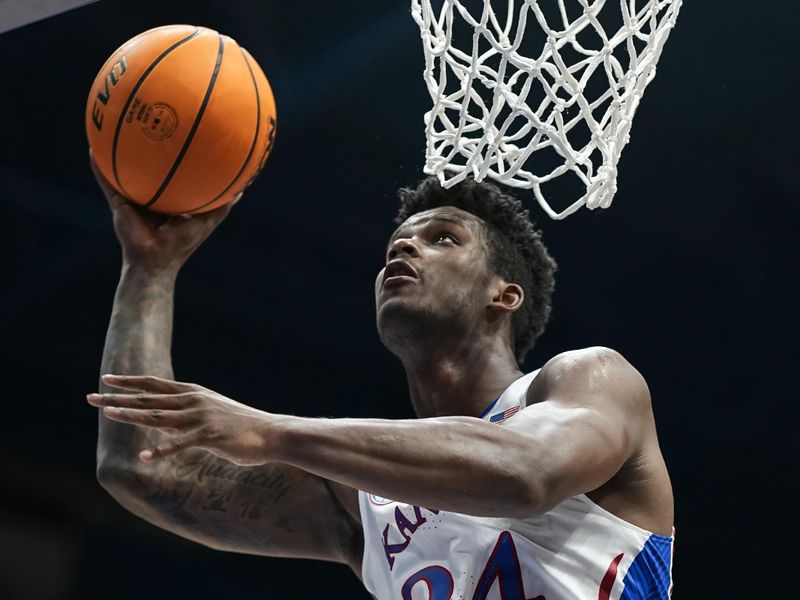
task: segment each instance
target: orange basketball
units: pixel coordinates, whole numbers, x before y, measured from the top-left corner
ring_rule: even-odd
[[[98,168],[119,193],[135,203],[163,213],[196,213],[208,211],[232,201],[255,177],[263,166],[273,146],[276,127],[276,106],[268,80],[252,56],[232,39],[206,28],[183,25],[172,25],[149,30],[128,41],[109,58],[98,74],[91,89],[86,108],[86,127],[89,144]]]

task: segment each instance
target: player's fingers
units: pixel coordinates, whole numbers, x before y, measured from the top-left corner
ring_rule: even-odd
[[[152,409],[143,409],[123,408],[112,406],[102,407],[104,416],[114,421],[160,429],[164,428],[181,431],[185,431],[198,423],[199,415],[191,411]]]
[[[153,447],[142,450],[139,454],[139,458],[144,461],[148,462],[156,459],[163,458],[173,455],[185,449],[198,446],[201,441],[201,436],[197,433],[177,437],[164,441]]]
[[[217,227],[227,216],[230,212],[232,205],[229,203],[213,210],[203,213],[192,215],[190,221],[184,225],[193,229],[197,228],[207,235]]]
[[[90,149],[90,166],[96,180],[104,195],[107,199],[112,208],[119,206],[127,205],[127,203],[123,197],[114,189],[100,171],[96,163]]]
[[[105,374],[101,379],[104,384],[114,388],[156,393],[159,394],[175,394],[195,391],[204,389],[202,387],[194,384],[175,381],[152,376],[133,376]]]
[[[232,202],[224,205],[207,213],[207,219],[210,224],[215,227],[228,216],[234,204],[242,197],[240,193],[236,199]]]
[[[86,395],[89,404],[98,407],[114,406],[122,408],[136,408],[140,409],[155,408],[166,410],[173,410],[191,407],[197,405],[197,397],[191,392],[185,392],[178,394],[142,394],[94,393]]]

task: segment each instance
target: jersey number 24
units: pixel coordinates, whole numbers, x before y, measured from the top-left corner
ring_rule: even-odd
[[[500,535],[480,577],[472,600],[485,600],[496,579],[499,581],[500,597],[504,600],[545,600],[544,596],[539,595],[534,598],[526,598],[517,551],[510,533],[504,530]],[[432,565],[418,571],[409,577],[403,585],[401,591],[403,600],[412,600],[412,592],[416,585],[427,586],[429,600],[451,600],[454,589],[453,575],[445,568],[438,565]]]

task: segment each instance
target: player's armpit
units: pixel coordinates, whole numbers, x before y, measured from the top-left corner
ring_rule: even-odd
[[[186,450],[165,460],[123,468],[102,467],[97,474],[100,482],[125,508],[156,526],[214,549],[260,555],[319,559],[348,564],[359,577],[363,539],[360,526],[344,508],[323,479],[291,466],[273,463],[256,467],[240,467],[202,450]]]
[[[641,446],[644,431],[652,425],[649,391],[641,375],[617,353],[605,348],[592,348],[561,354],[547,363],[532,383],[527,394],[528,407],[506,421],[504,427],[529,439],[533,461],[530,470],[535,475],[537,512],[544,512],[570,496],[595,490],[613,478]]]

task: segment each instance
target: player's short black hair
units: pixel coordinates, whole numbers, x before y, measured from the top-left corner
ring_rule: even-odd
[[[512,348],[520,365],[543,330],[551,312],[551,298],[554,288],[554,276],[557,266],[543,243],[540,231],[535,228],[529,214],[518,199],[504,192],[498,186],[485,182],[479,183],[470,178],[447,189],[441,186],[437,178],[428,176],[415,187],[398,189],[400,204],[395,220],[398,225],[416,213],[443,206],[454,206],[474,215],[483,221],[488,242],[488,255],[490,267],[508,282],[520,285],[524,292],[524,304],[512,315]]]

